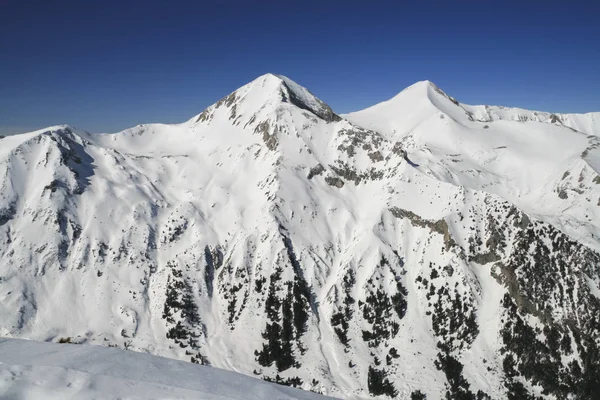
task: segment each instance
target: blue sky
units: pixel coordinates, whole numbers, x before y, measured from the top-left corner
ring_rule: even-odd
[[[416,81],[429,79],[462,102],[473,104],[493,104],[561,112],[600,111],[600,10],[599,1],[421,1],[417,2],[385,1],[211,1],[60,1],[0,0],[0,133],[26,131],[64,122],[92,132],[114,132],[143,122],[183,122],[238,87],[267,72],[283,74],[302,84],[340,113],[358,110],[389,98]]]

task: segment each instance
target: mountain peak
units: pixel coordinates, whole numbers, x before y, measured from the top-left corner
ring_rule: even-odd
[[[0,336],[25,337],[83,345],[55,344],[52,357],[75,375],[59,374],[61,383],[80,379],[81,364],[64,365],[76,349],[84,362],[98,352],[84,352],[83,343],[120,347],[233,370],[264,379],[347,398],[519,398],[544,392],[546,398],[587,398],[600,373],[600,269],[600,142],[598,121],[455,104],[429,81],[419,82],[392,99],[331,124],[335,114],[306,89],[287,78],[267,73],[230,94],[203,113],[198,123],[146,124],[119,133],[91,135],[61,127],[0,139]],[[21,376],[13,382],[10,368],[41,359],[34,354],[9,362],[0,338],[0,394],[23,386]],[[103,373],[114,358],[133,356],[134,352],[108,354],[86,366]],[[148,378],[148,369],[127,368],[135,375],[117,378]],[[198,374],[181,366],[181,376]],[[254,397],[278,397],[266,391]],[[154,362],[146,358],[132,367]]]
[[[257,91],[262,95],[270,96],[269,100],[275,99],[284,103],[288,103],[312,113],[328,122],[337,121],[340,119],[327,104],[319,99],[307,89],[286,76],[272,73],[267,73],[257,78],[248,84],[237,90],[236,93],[245,91],[247,93]]]
[[[403,90],[397,95],[404,93],[405,94],[409,92],[420,92],[427,95],[430,98],[437,95],[433,93],[436,93],[451,100],[455,102],[452,97],[447,94],[438,86],[434,82],[427,80],[423,80],[415,83],[409,86]]]
[[[284,76],[271,73],[262,75],[223,98],[195,118],[196,122],[202,122],[207,120],[215,109],[225,106],[231,109],[230,118],[235,120],[237,116],[246,115],[250,118],[262,110],[272,110],[291,105],[311,113],[328,122],[335,122],[341,119],[328,105],[312,94],[309,90]]]
[[[430,87],[436,87],[437,89],[437,85],[433,82],[429,80],[420,80],[422,81],[418,81],[404,89],[405,90],[407,90],[413,88],[417,88],[421,87],[425,88]]]

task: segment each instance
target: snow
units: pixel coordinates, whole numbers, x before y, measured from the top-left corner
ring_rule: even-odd
[[[466,298],[465,303],[476,311],[482,334],[460,356],[471,384],[501,398],[503,394],[501,368],[486,369],[483,358],[498,367],[500,299],[505,290],[490,274],[490,267],[471,264],[446,244],[444,235],[429,228],[434,222],[447,225],[449,236],[465,249],[474,236],[486,233],[486,215],[496,207],[513,204],[535,219],[558,228],[593,248],[600,248],[598,115],[558,115],[562,122],[552,122],[551,114],[495,107],[462,105],[427,80],[409,87],[390,100],[340,119],[333,117],[327,106],[304,88],[285,77],[267,74],[245,85],[181,125],[146,124],[113,134],[90,134],[65,125],[0,139],[0,336],[56,341],[63,336],[87,345],[73,346],[10,341],[0,343],[0,362],[10,364],[25,384],[9,388],[34,398],[36,381],[43,381],[67,394],[82,381],[84,395],[110,393],[111,387],[126,390],[130,384],[140,391],[140,377],[126,368],[108,376],[104,355],[154,365],[149,356],[88,346],[92,344],[112,345],[185,361],[199,355],[213,366],[259,377],[302,378],[302,388],[351,399],[372,398],[367,389],[368,369],[395,348],[401,356],[385,366],[402,399],[418,388],[432,398],[442,398],[447,378],[433,366],[438,353],[430,315],[432,300],[416,280],[450,265],[455,272],[436,279]],[[288,294],[287,286],[300,276],[310,290],[310,313],[305,333],[293,343],[297,366],[283,371],[257,364],[256,353],[263,347],[265,327],[270,321],[264,307],[271,281],[279,269],[282,281],[273,290],[282,302]],[[363,339],[363,331],[373,329],[357,304],[380,288],[388,297],[396,293],[398,280],[407,290],[407,311],[403,319],[392,313],[387,322],[399,323],[398,333],[372,348]],[[171,323],[164,314],[168,291],[179,284],[177,301],[182,303],[183,287],[198,309],[199,322],[189,323],[181,310],[174,309]],[[354,299],[347,347],[341,343],[330,320],[343,308],[346,294]],[[189,376],[200,367],[158,358],[176,371],[141,394],[168,393],[172,376]],[[178,343],[167,336],[177,323],[185,324],[197,344]],[[206,390],[190,381],[172,393],[194,397],[185,390]],[[391,208],[416,214],[422,222],[392,215]],[[45,351],[54,364],[33,363]],[[587,285],[598,295],[598,277],[591,277]],[[222,257],[222,266],[209,261],[211,254]],[[223,371],[210,379],[224,383]],[[412,165],[406,162],[399,148],[406,151]],[[345,288],[348,275],[356,282]],[[290,257],[295,257],[301,269],[297,270]],[[263,384],[248,378],[259,389]],[[132,391],[118,396],[136,396]]]
[[[97,346],[45,343],[14,339],[0,339],[0,399],[34,400],[51,399],[148,399],[259,400],[269,399],[288,400],[323,400],[332,398],[263,381],[232,372],[134,352]]]
[[[391,99],[361,111],[345,115],[348,120],[382,133],[390,140],[403,142],[412,161],[421,166],[420,171],[445,182],[498,195],[528,213],[559,227],[589,245],[597,246],[596,238],[600,228],[600,213],[596,203],[600,195],[600,186],[586,184],[597,176],[598,166],[598,113],[580,114],[554,114],[503,107],[465,105],[450,97],[431,82],[423,81],[410,86]],[[557,196],[564,186],[572,190],[583,190],[583,185],[590,190],[587,201],[578,196],[572,196],[565,200]],[[566,171],[573,171],[570,179],[562,180]],[[552,115],[558,116],[560,122],[553,122]]]

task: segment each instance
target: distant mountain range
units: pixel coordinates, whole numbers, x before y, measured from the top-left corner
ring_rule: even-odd
[[[267,74],[231,93],[185,123],[175,125],[147,124],[113,134],[93,134],[64,125],[0,138],[0,336],[112,346],[213,366],[341,398],[460,399],[594,399],[600,386],[600,114],[554,114],[502,107],[464,105],[428,81],[414,84],[389,101],[343,116],[287,77]]]

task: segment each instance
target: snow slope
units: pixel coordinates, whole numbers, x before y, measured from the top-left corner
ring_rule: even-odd
[[[503,107],[463,105],[430,82],[424,81],[411,86],[389,100],[364,110],[344,116],[349,120],[384,134],[391,140],[398,140],[424,172],[442,181],[498,195],[539,219],[549,222],[590,245],[596,246],[600,217],[598,203],[600,199],[600,187],[594,183],[600,171],[598,160],[600,113],[578,114],[554,114]]]
[[[178,125],[146,124],[113,134],[91,134],[65,125],[0,139],[0,335],[52,342],[68,336],[72,342],[116,346],[230,370],[343,398],[408,398],[421,392],[432,398],[525,398],[523,393],[550,398],[585,397],[597,388],[599,339],[600,242],[600,157],[595,114],[553,116],[529,111],[462,105],[429,82],[416,83],[388,102],[342,117],[304,88],[285,77],[267,74],[245,85],[187,121]]]
[[[38,399],[146,399],[262,400],[267,399],[294,400],[325,400],[327,397],[262,381],[231,372],[134,352],[95,346],[44,343],[14,339],[0,339],[0,399]]]

